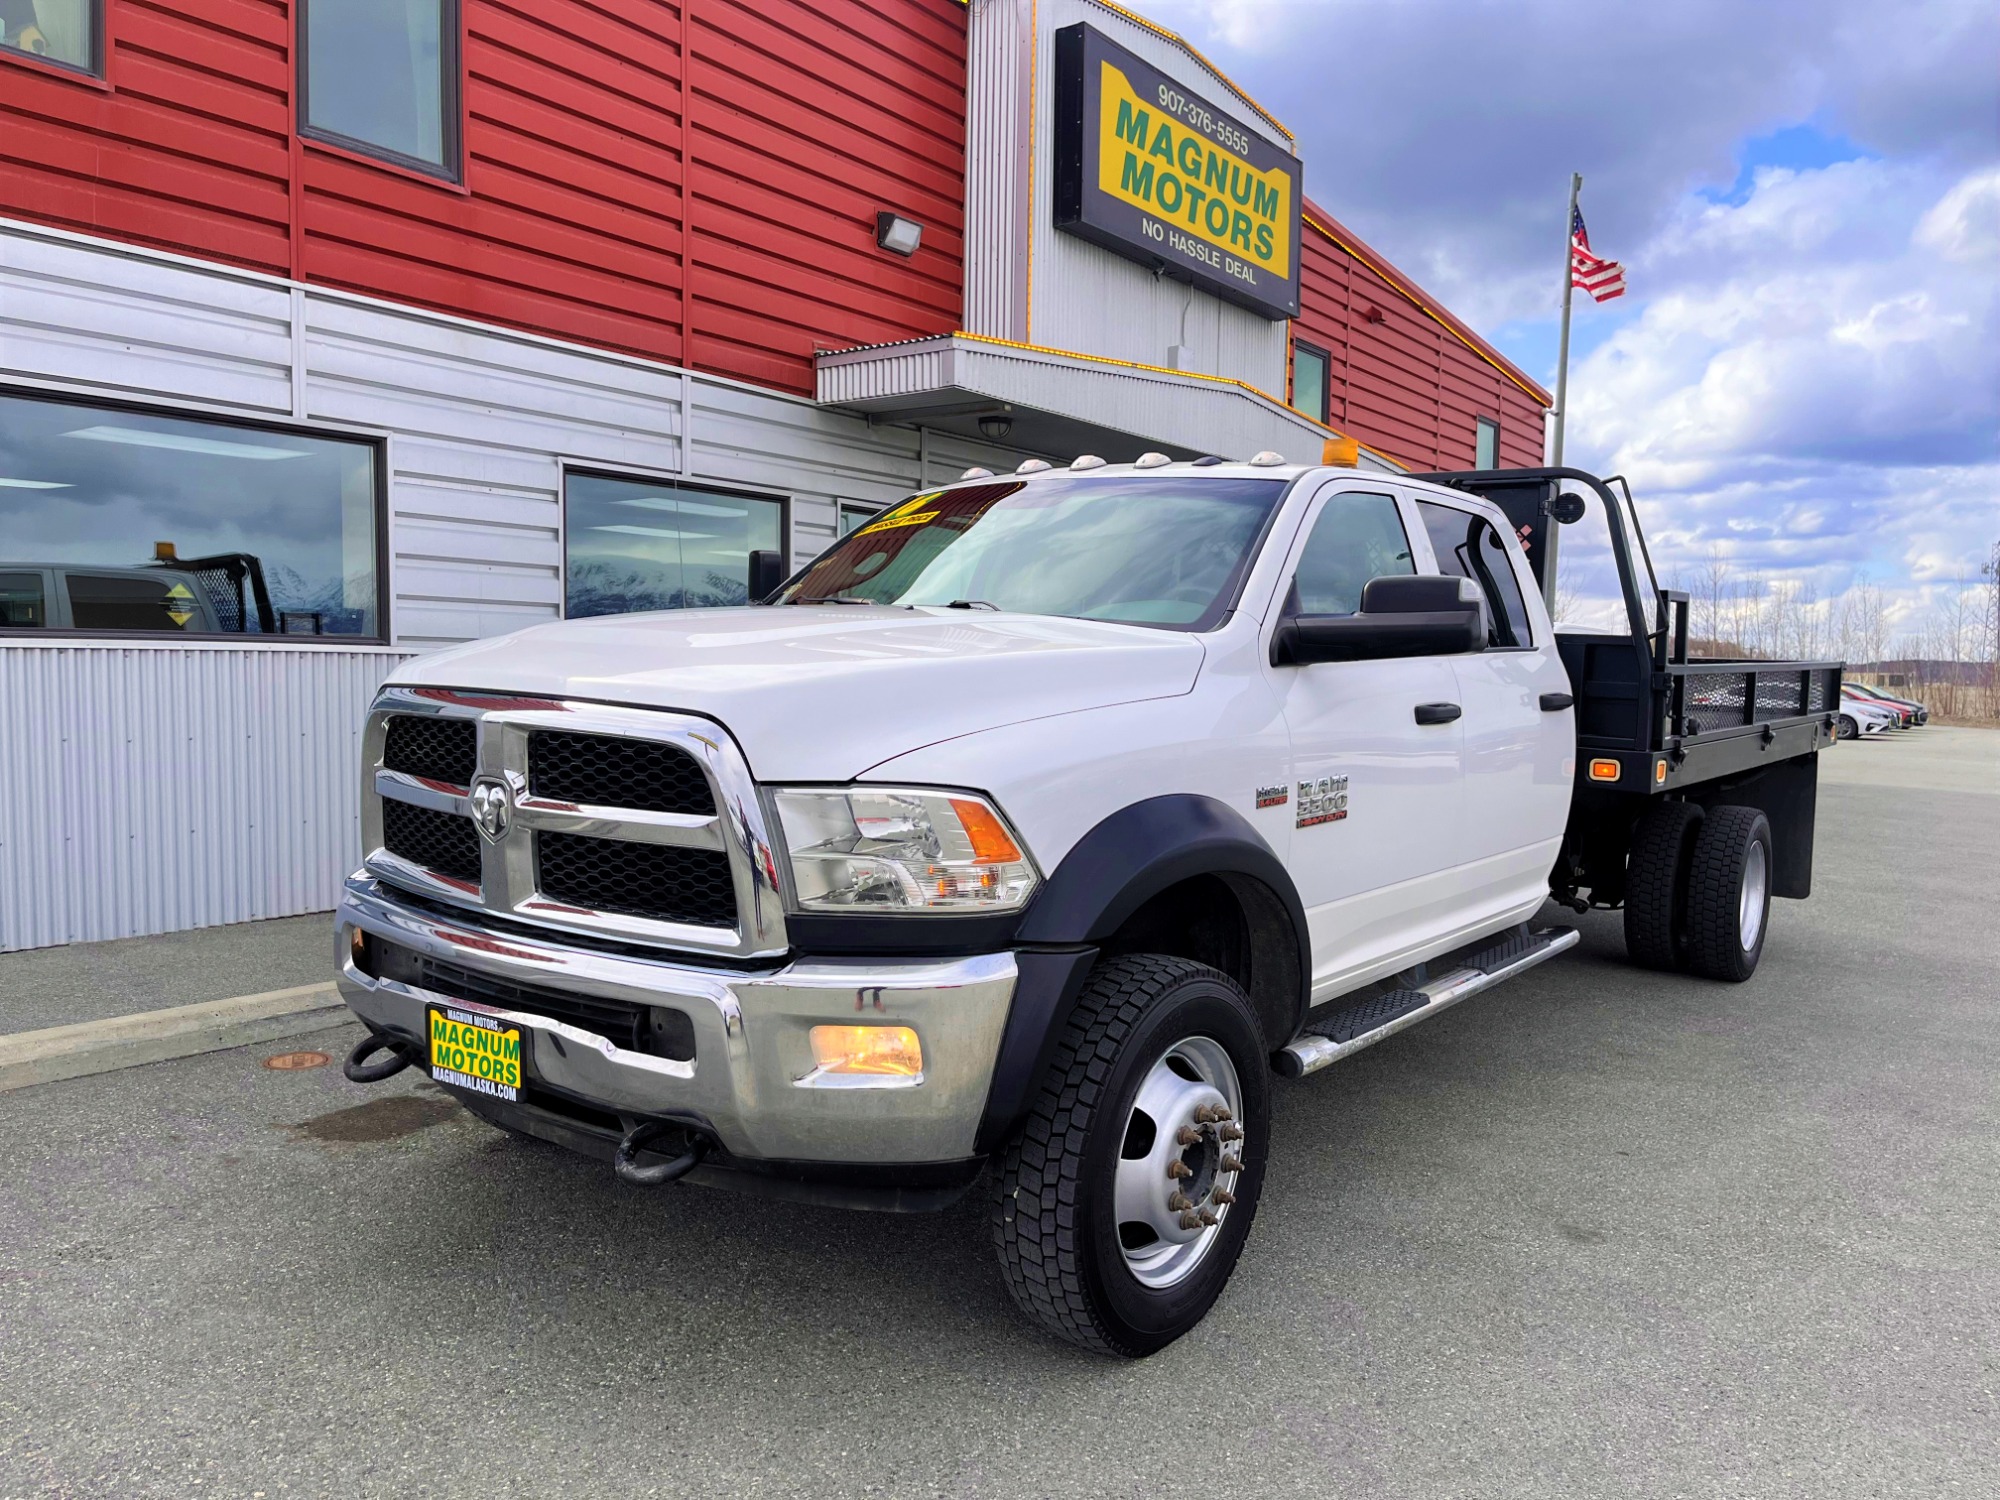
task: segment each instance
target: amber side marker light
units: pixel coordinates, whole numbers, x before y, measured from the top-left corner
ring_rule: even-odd
[[[1024,856],[994,812],[982,802],[952,798],[951,805],[972,844],[973,858],[980,863],[1004,864],[1022,862]]]
[[[1664,760],[1656,761],[1655,770],[1655,779],[1656,785],[1663,785],[1667,779],[1668,771],[1668,763]]]
[[[1589,765],[1588,772],[1589,778],[1595,781],[1609,782],[1618,780],[1620,775],[1620,763],[1613,759],[1593,759]]]
[[[916,1077],[922,1074],[922,1055],[919,1039],[913,1029],[901,1026],[875,1025],[860,1026],[822,1025],[811,1027],[810,1042],[817,1067],[827,1074]]]

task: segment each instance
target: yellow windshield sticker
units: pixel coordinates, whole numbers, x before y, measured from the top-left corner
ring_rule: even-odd
[[[860,529],[854,534],[861,535],[927,523],[938,518],[940,511],[933,510],[920,512],[913,514],[893,514]]]

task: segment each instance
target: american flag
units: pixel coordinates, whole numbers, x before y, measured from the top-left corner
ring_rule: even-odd
[[[1624,269],[1620,263],[1600,258],[1592,253],[1584,221],[1579,209],[1573,209],[1571,228],[1571,266],[1572,286],[1585,291],[1600,303],[1622,296],[1625,292]]]

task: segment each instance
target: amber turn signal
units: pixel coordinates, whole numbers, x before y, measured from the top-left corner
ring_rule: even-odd
[[[1591,759],[1588,770],[1589,778],[1594,781],[1609,782],[1618,780],[1620,775],[1620,764],[1616,759]]]
[[[819,1025],[811,1028],[810,1042],[817,1067],[828,1074],[916,1077],[922,1074],[922,1054],[918,1036],[910,1027],[879,1025]]]

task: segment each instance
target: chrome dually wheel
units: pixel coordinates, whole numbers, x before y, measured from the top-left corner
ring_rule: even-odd
[[[1172,1287],[1192,1272],[1211,1249],[1232,1206],[1242,1169],[1241,1084],[1227,1050],[1211,1038],[1195,1037],[1176,1042],[1150,1067],[1129,1113],[1115,1179],[1115,1211],[1121,1250],[1130,1273],[1145,1286]]]
[[[1090,1349],[1128,1357],[1148,1355],[1193,1329],[1223,1290],[1254,1220],[1269,1134],[1269,1046],[1247,995],[1229,975],[1185,958],[1133,953],[1099,962],[1077,997],[1023,1126],[1001,1154],[995,1185],[993,1239],[1008,1288],[1021,1309],[1050,1332]]]

